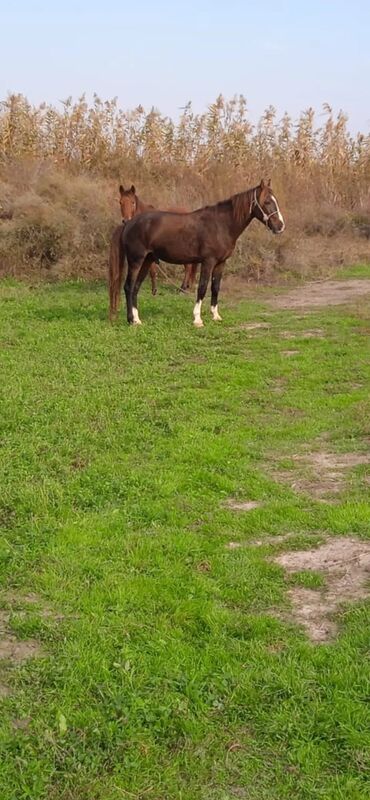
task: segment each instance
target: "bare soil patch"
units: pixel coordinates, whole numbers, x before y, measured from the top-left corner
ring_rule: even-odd
[[[29,611],[24,611],[23,606],[38,607],[34,609],[39,616],[46,619],[49,618],[57,621],[61,621],[65,618],[64,615],[56,612],[45,605],[42,599],[38,594],[31,592],[22,594],[14,590],[11,590],[6,593],[4,597],[5,601],[11,606],[11,611],[16,613],[20,616],[25,616]],[[6,612],[9,616],[9,612]]]
[[[277,479],[289,483],[292,489],[307,493],[317,499],[323,498],[327,495],[339,493],[344,488],[346,477],[346,471],[360,465],[370,464],[370,453],[349,453],[335,454],[320,451],[307,454],[297,454],[292,457],[296,465],[296,470],[285,470],[274,473]]]
[[[312,329],[304,331],[282,331],[280,334],[281,337],[288,340],[293,339],[301,339],[324,338],[324,330],[317,328],[319,329]]]
[[[246,501],[244,502],[235,500],[231,498],[227,501],[226,506],[232,510],[241,511],[249,511],[253,510],[262,506],[262,503],[258,501]]]
[[[370,293],[370,279],[339,280],[328,280],[308,283],[283,295],[278,296],[273,298],[270,302],[275,308],[284,309],[289,309],[309,307],[321,307],[344,304],[360,298],[365,294]]]
[[[0,639],[0,660],[5,660],[10,661],[14,664],[19,664],[31,658],[42,656],[43,652],[40,643],[33,639],[25,640],[19,640],[13,636],[8,636]]]
[[[319,547],[308,550],[284,553],[273,558],[274,562],[279,564],[289,573],[305,570],[320,572],[325,578],[326,586],[318,591],[301,587],[294,587],[287,592],[293,606],[291,617],[305,628],[311,640],[317,643],[324,642],[333,637],[337,631],[337,624],[331,617],[338,609],[341,603],[363,600],[369,596],[370,564],[370,543],[353,538],[341,537],[331,539]]]
[[[9,686],[3,683],[0,683],[0,700],[5,698],[11,695],[11,690]]]
[[[299,354],[299,350],[295,350],[294,349],[290,350],[283,350],[281,354],[286,357],[290,357]]]
[[[293,538],[298,534],[290,532],[285,534],[278,534],[274,536],[269,536],[263,539],[258,539],[251,542],[252,545],[258,547],[268,545],[278,545],[287,541]]]
[[[271,327],[269,323],[261,322],[257,322],[253,323],[242,323],[240,326],[241,329],[251,331],[259,329],[268,329]]]
[[[37,594],[32,592],[23,594],[17,592],[13,590],[6,592],[5,598],[7,602],[13,606],[18,607],[23,604],[32,605],[41,604],[41,598]]]
[[[41,598],[35,593],[31,593],[20,594],[15,590],[11,590],[4,595],[4,600],[10,607],[5,609],[0,609],[0,661],[2,660],[10,662],[14,665],[20,664],[32,658],[41,657],[44,653],[43,649],[38,641],[34,639],[20,640],[12,632],[10,626],[11,615],[14,613],[21,617],[27,616],[27,612],[23,608],[23,606],[29,607],[38,606],[42,607],[36,611],[43,617],[53,616],[53,619],[57,619],[56,615],[49,609],[42,606]]]
[[[27,717],[23,718],[18,718],[13,720],[12,723],[12,727],[14,731],[22,730],[25,731],[29,728],[31,722],[31,718],[30,717]]]
[[[297,539],[298,534],[294,532],[290,532],[283,534],[279,534],[258,539],[245,541],[241,542],[233,541],[228,542],[225,546],[226,548],[231,550],[243,547],[255,547],[274,546],[278,546],[293,539]],[[305,535],[306,541],[309,537],[309,544],[317,543],[320,536],[320,534],[311,533]]]
[[[9,617],[9,613],[3,609],[0,609],[0,631],[4,628],[7,622]]]
[[[287,382],[285,378],[281,377],[280,377],[275,380],[275,381],[274,385],[270,388],[270,392],[271,392],[275,394],[280,395],[284,394],[286,388]]]

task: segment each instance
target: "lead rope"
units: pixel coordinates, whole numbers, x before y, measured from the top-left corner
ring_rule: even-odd
[[[175,288],[176,288],[177,292],[184,295],[190,297],[193,301],[193,297],[191,294],[186,291],[181,291],[179,288],[178,283],[176,283],[170,278],[169,277],[165,270],[162,268],[160,264],[157,264],[159,272],[165,277],[167,282]]]

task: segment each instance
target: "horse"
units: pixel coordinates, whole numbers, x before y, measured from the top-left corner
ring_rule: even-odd
[[[110,247],[109,270],[109,282],[111,302],[111,319],[112,317],[112,297],[115,296],[118,304],[121,291],[124,265],[122,260],[121,237],[124,225],[135,216],[156,209],[153,205],[143,202],[136,193],[135,185],[131,185],[130,189],[125,189],[122,184],[119,187],[119,201],[122,218],[122,224],[116,227],[113,233]],[[180,288],[184,292],[193,287],[195,281],[197,268],[197,264],[184,264],[185,269],[183,281]],[[158,260],[152,260],[149,269],[151,279],[152,295],[157,294],[157,282]],[[169,211],[186,214],[188,209],[179,207],[166,209]],[[113,311],[118,311],[116,307]]]
[[[109,268],[109,285],[111,301],[115,290],[115,285],[120,295],[121,290],[124,266],[121,245],[121,235],[125,224],[135,216],[146,211],[153,210],[154,206],[147,204],[140,200],[133,184],[130,189],[124,189],[122,183],[119,188],[120,195],[119,200],[122,218],[122,224],[116,227],[112,235],[110,247]],[[149,267],[153,297],[157,292],[157,264],[154,260]]]
[[[119,188],[120,194],[119,199],[123,222],[127,221],[138,214],[151,210],[155,210],[154,206],[143,202],[136,193],[135,187],[132,185],[130,189],[126,191],[121,184]],[[196,278],[197,264],[184,264],[184,277],[181,285],[180,290],[185,292],[193,287]],[[189,213],[189,209],[184,207],[169,207],[161,210],[178,213]],[[158,265],[154,261],[156,274]]]
[[[149,211],[129,221],[122,232],[120,242],[123,260],[127,260],[128,266],[125,288],[128,324],[142,324],[138,313],[137,300],[138,292],[153,260],[158,259],[175,264],[184,263],[201,264],[201,272],[193,314],[195,327],[203,326],[201,315],[202,302],[206,294],[208,283],[211,276],[211,312],[214,321],[221,321],[218,309],[218,296],[225,262],[232,255],[237,239],[253,219],[260,220],[273,234],[281,234],[285,228],[285,223],[269,181],[261,180],[260,184],[211,206],[206,206],[187,214],[156,211]],[[111,314],[115,312],[118,300],[114,294],[111,298]]]

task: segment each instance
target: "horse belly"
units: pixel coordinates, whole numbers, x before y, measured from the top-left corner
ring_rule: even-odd
[[[195,255],[191,250],[187,249],[181,249],[166,247],[159,247],[154,250],[154,257],[167,263],[178,264],[193,263],[197,263],[200,259],[199,255]]]
[[[153,251],[156,257],[165,262],[174,264],[195,263],[200,260],[200,245],[199,240],[192,230],[185,230],[181,228],[174,231],[162,230],[154,237],[153,246]]]

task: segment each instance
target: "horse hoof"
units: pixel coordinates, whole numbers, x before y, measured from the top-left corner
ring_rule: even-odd
[[[152,290],[152,296],[156,296],[157,292],[157,289],[153,289],[155,290]]]
[[[142,324],[141,320],[135,319],[137,320],[133,320],[132,324],[135,325],[142,325]]]
[[[199,328],[204,327],[204,324],[202,320],[194,320],[194,326],[198,327]]]

